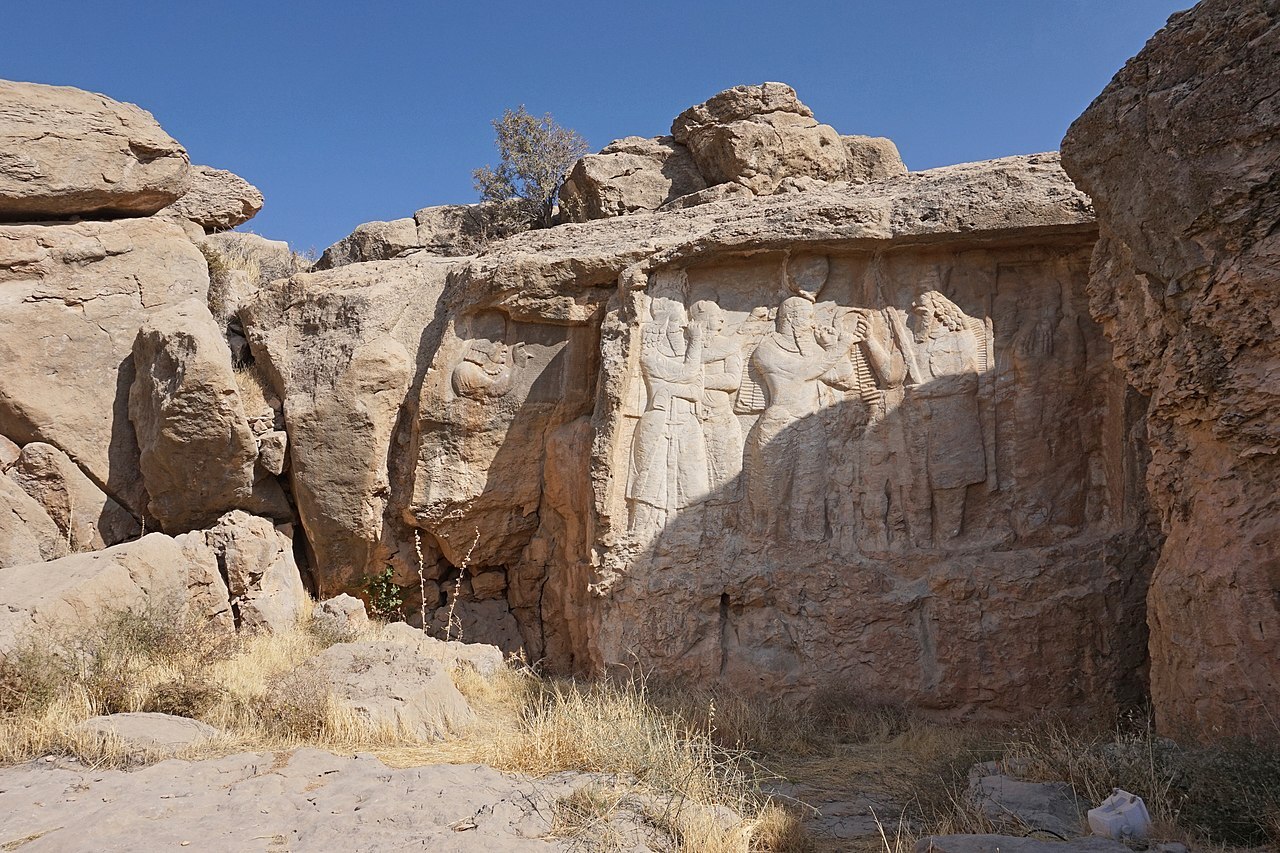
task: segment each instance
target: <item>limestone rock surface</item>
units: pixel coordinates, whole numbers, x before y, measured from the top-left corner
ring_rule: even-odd
[[[369,621],[364,603],[356,597],[343,593],[320,602],[315,606],[312,616],[315,622],[323,628],[340,635],[361,631],[369,625]]]
[[[422,248],[418,240],[417,224],[412,217],[388,221],[374,221],[358,225],[350,235],[326,249],[316,263],[316,270],[324,270],[348,264],[368,261],[393,259],[403,254]]]
[[[8,477],[0,476],[0,568],[56,559],[70,553],[66,538],[40,503],[27,494],[18,484]]]
[[[669,137],[627,137],[611,143],[597,154],[588,155],[577,162],[560,191],[561,212],[566,221],[579,222],[656,210],[674,199],[704,189],[706,185],[688,149]]]
[[[1118,74],[1070,129],[1063,143],[1063,164],[1096,204],[1102,235],[1094,254],[1089,290],[1092,314],[1102,323],[1129,381],[1152,400],[1147,430],[1152,454],[1146,480],[1166,538],[1148,595],[1152,696],[1159,726],[1175,731],[1187,727],[1216,736],[1274,731],[1272,716],[1280,700],[1280,675],[1273,650],[1280,631],[1280,490],[1280,370],[1280,322],[1276,308],[1280,282],[1280,234],[1275,227],[1280,206],[1280,62],[1280,14],[1271,3],[1207,0],[1172,18]]]
[[[249,426],[233,372],[230,349],[202,301],[190,300],[150,314],[140,329],[133,350],[135,377],[129,393],[129,414],[140,448],[139,464],[150,499],[148,508],[166,533],[178,533],[212,524],[222,513],[251,503],[257,446]]]
[[[799,101],[793,88],[780,83],[765,83],[758,86],[738,86],[720,93],[702,104],[689,108],[674,120],[671,131],[675,141],[688,147],[703,178],[710,184],[737,182],[762,195],[773,194],[786,177],[808,177],[826,181],[844,180],[849,170],[849,154],[839,134],[831,126],[818,123],[810,109]]]
[[[450,668],[459,665],[469,667],[485,677],[492,676],[504,666],[504,659],[501,650],[495,645],[480,643],[441,640],[405,623],[393,623],[383,628],[382,639],[400,643],[411,647],[415,654],[438,661]]]
[[[225,515],[203,534],[216,555],[227,585],[238,627],[254,629],[286,630],[294,626],[302,614],[308,598],[293,552],[291,525],[275,526],[271,520],[236,510]]]
[[[186,611],[208,623],[231,630],[232,622],[227,593],[214,553],[197,533],[175,538],[155,533],[96,552],[76,554],[52,561],[9,567],[0,572],[0,654],[37,635],[43,639],[71,635],[110,612],[149,607],[171,607],[176,614]]]
[[[14,442],[0,434],[0,472],[7,470],[19,457],[22,449]]]
[[[245,179],[229,171],[201,165],[191,167],[189,188],[180,198],[162,212],[194,222],[206,231],[224,231],[247,222],[261,210],[264,200],[261,192]]]
[[[1069,784],[1059,782],[1043,783],[1029,782],[1001,773],[991,765],[979,765],[971,773],[967,794],[970,800],[992,824],[1011,833],[1046,833],[1064,840],[1072,839],[1088,834],[1083,818],[1082,806],[1090,805],[1079,800]]]
[[[205,299],[209,281],[205,259],[176,224],[155,218],[62,225],[0,225],[0,362],[8,366],[0,375],[0,432],[20,443],[45,442],[66,453],[102,491],[138,517],[146,508],[145,492],[139,469],[137,440],[128,417],[128,393],[134,377],[132,351],[139,329],[151,314],[189,298]]]
[[[97,550],[133,538],[139,534],[140,526],[137,520],[114,500],[104,494],[65,453],[50,445],[33,441],[24,447],[8,472],[9,477],[41,504],[73,551]]]
[[[0,80],[0,221],[70,218],[76,216],[145,216],[156,212],[182,195],[188,187],[189,160],[185,148],[163,131],[152,115],[139,107],[79,89]]]
[[[659,214],[623,216],[515,236],[458,265],[440,302],[446,324],[422,383],[414,439],[413,491],[404,519],[429,534],[448,564],[467,567],[469,583],[504,573],[507,603],[530,654],[569,670],[595,672],[640,660],[669,675],[767,693],[812,691],[837,676],[883,696],[931,708],[1001,713],[1027,706],[1109,702],[1139,696],[1144,637],[1140,609],[1147,555],[1143,491],[1133,486],[1143,461],[1132,439],[1143,409],[1131,402],[1084,304],[1088,254],[1096,233],[1090,206],[1050,154],[955,166],[858,185],[840,181],[780,196],[732,199]],[[785,376],[783,354],[797,347],[824,372],[801,379]],[[461,595],[459,613],[504,603]],[[486,638],[480,624],[468,625],[465,638]],[[505,617],[494,612],[488,630],[501,632]],[[768,339],[772,361],[753,357]]]
[[[394,638],[335,644],[303,665],[324,679],[339,705],[355,713],[369,725],[388,728],[412,737],[428,739],[441,737],[468,723],[473,717],[471,710],[449,675],[447,665],[437,658],[421,651],[419,646]]]
[[[260,853],[276,839],[298,853],[351,849],[355,838],[361,850],[425,849],[463,853],[523,853],[580,850],[575,841],[554,837],[551,832],[555,801],[594,779],[584,775],[564,775],[534,781],[477,765],[440,765],[403,769],[390,768],[371,755],[339,756],[310,748],[288,753],[248,753],[207,761],[167,761],[134,771],[97,770],[33,763],[0,770],[0,813],[7,815],[0,842],[19,840],[32,852],[77,849],[89,837],[96,851],[136,851],[140,837],[159,849],[205,848],[234,853]]]
[[[123,741],[127,746],[143,750],[151,754],[172,754],[212,739],[218,735],[217,729],[205,723],[193,719],[155,712],[126,712],[88,718],[79,728],[84,731]]]
[[[855,135],[841,135],[848,155],[848,170],[843,178],[853,183],[864,183],[896,177],[906,174],[908,170],[902,160],[896,145],[889,138]]]
[[[312,558],[311,565],[322,597],[358,588],[364,576],[381,573],[387,553],[382,543],[385,512],[390,494],[389,455],[407,391],[419,376],[418,353],[430,328],[451,262],[419,254],[404,260],[351,265],[324,272],[300,274],[273,282],[240,311],[257,363],[265,368],[277,396],[283,401],[290,462],[288,474]]]

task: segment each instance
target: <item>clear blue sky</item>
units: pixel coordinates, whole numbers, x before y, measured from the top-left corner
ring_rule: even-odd
[[[664,134],[677,113],[732,85],[775,80],[790,83],[821,120],[843,132],[893,137],[910,169],[1055,149],[1070,122],[1173,12],[1191,5],[1189,0],[883,0],[685,2],[502,2],[221,0],[196,4],[182,0],[0,0],[0,77],[89,88],[148,108],[198,162],[238,172],[263,190],[267,206],[246,228],[291,243],[299,250],[322,249],[364,221],[403,217],[426,205],[475,200],[470,171],[497,158],[489,120],[519,102],[581,132],[596,150],[619,136]]]

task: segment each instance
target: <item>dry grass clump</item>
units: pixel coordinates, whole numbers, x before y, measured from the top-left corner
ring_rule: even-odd
[[[323,680],[304,663],[335,641],[361,638],[327,632],[305,618],[293,630],[233,636],[155,610],[110,614],[90,635],[22,650],[0,662],[0,763],[15,763],[51,754],[72,756],[95,766],[132,766],[164,758],[79,728],[91,716],[120,711],[163,711],[202,720],[223,732],[221,737],[178,753],[187,758],[312,746],[342,753],[371,751],[395,767],[440,762],[475,762],[535,776],[570,770],[600,773],[618,788],[616,801],[600,791],[585,791],[557,807],[557,825],[569,833],[571,823],[590,835],[595,850],[628,825],[611,820],[615,805],[623,804],[636,831],[666,833],[682,851],[801,851],[809,848],[795,815],[772,802],[758,787],[762,772],[744,751],[719,745],[711,728],[699,728],[655,702],[643,680],[591,684],[543,679],[526,668],[507,668],[488,678],[462,667],[453,675],[477,714],[474,725],[442,741],[419,741],[387,728],[374,728],[337,706]]]
[[[234,366],[234,375],[240,399],[245,413],[250,417],[255,417],[264,411],[271,408],[267,401],[276,397],[261,367],[255,361],[250,363]]]
[[[1113,729],[1090,730],[1055,720],[1038,726],[1010,745],[1007,757],[1026,778],[1068,781],[1088,802],[1099,803],[1117,787],[1142,796],[1161,836],[1188,837],[1201,843],[1236,845],[1267,845],[1280,848],[1280,743],[1228,740],[1210,744],[1180,744],[1158,735],[1150,719],[1142,716]]]

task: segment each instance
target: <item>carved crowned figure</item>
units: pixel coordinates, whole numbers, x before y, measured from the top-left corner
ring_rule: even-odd
[[[671,515],[706,498],[710,492],[708,456],[703,429],[697,414],[704,395],[703,371],[704,327],[699,323],[688,324],[683,304],[669,299],[654,299],[651,308],[652,322],[644,325],[641,332],[640,370],[647,392],[646,409],[639,420],[633,437],[627,493],[631,511],[630,529],[646,539],[660,531]]]
[[[821,541],[826,535],[826,434],[820,418],[815,417],[821,406],[820,378],[849,350],[850,342],[829,330],[816,329],[814,305],[802,295],[786,298],[778,309],[776,330],[762,338],[752,357],[752,364],[763,379],[768,398],[767,406],[747,437],[748,500],[754,528],[758,534],[774,534],[793,541]]]

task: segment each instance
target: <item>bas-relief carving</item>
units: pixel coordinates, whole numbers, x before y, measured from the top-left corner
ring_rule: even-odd
[[[802,255],[784,260],[779,292],[790,292],[776,306],[736,304],[730,312],[715,299],[696,299],[686,314],[689,288],[684,272],[665,273],[648,300],[651,319],[641,325],[638,372],[647,395],[631,441],[626,492],[631,532],[638,541],[650,541],[677,515],[698,504],[738,505],[736,516],[718,515],[711,536],[733,529],[770,542],[831,542],[840,552],[875,552],[944,545],[966,533],[966,507],[976,494],[997,492],[995,374],[998,369],[1026,372],[1045,349],[1046,319],[1023,319],[1012,348],[997,360],[992,319],[970,316],[941,291],[937,271],[875,290],[881,304],[850,306],[820,300],[831,267],[824,256]],[[915,292],[908,307],[882,303],[884,292]]]
[[[460,397],[481,398],[502,397],[511,391],[514,378],[514,362],[519,361],[523,364],[523,345],[518,343],[513,347],[503,343],[480,339],[468,341],[461,360],[453,371],[452,380],[455,393]]]

